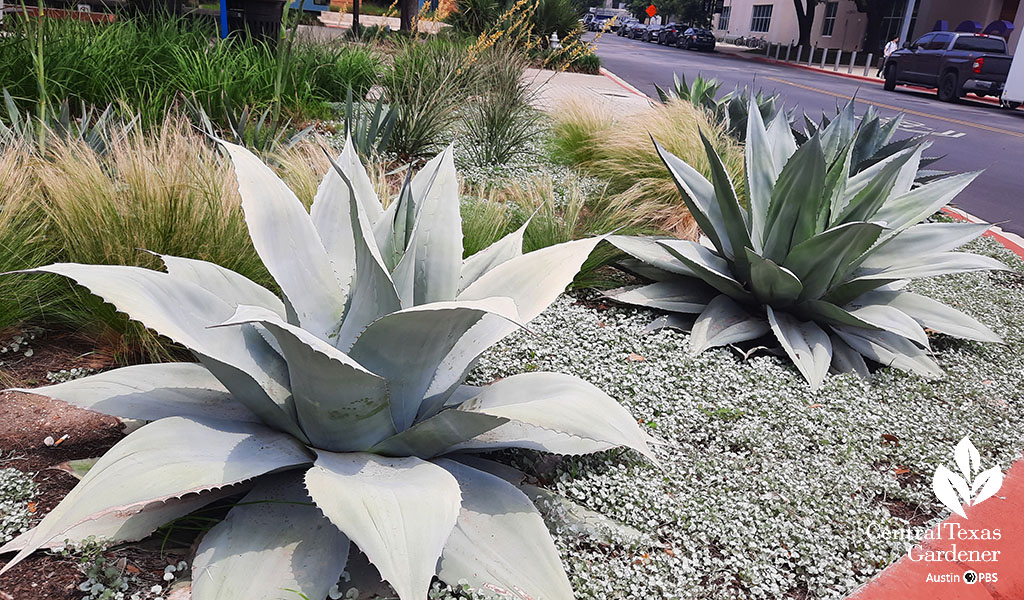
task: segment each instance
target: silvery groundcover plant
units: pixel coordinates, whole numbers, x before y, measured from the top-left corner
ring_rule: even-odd
[[[523,228],[464,261],[456,175],[450,147],[406,182],[399,197],[384,210],[350,143],[323,180],[309,212],[274,173],[243,147],[223,144],[234,163],[252,243],[283,292],[283,299],[236,273],[207,262],[163,256],[167,272],[122,266],[53,264],[35,270],[70,277],[139,322],[191,350],[198,362],[132,366],[32,391],[112,415],[150,421],[110,449],[66,498],[35,527],[0,549],[18,553],[4,571],[37,550],[95,537],[117,542],[143,539],[163,524],[226,497],[247,492],[201,539],[192,567],[195,599],[325,598],[358,546],[403,600],[423,600],[435,575],[447,583],[514,592],[520,597],[566,599],[574,595],[539,511],[499,466],[472,453],[519,446],[564,454],[581,454],[624,446],[650,457],[649,438],[625,409],[594,386],[572,376],[539,372],[520,374],[477,388],[462,383],[479,354],[538,315],[560,295],[600,239],[578,240],[522,255]]]
[[[977,172],[933,179],[915,187],[927,143],[895,142],[906,147],[892,153],[864,142],[879,133],[877,118],[858,127],[852,104],[798,147],[786,117],[779,115],[766,128],[753,104],[749,112],[745,150],[746,206],[742,205],[715,149],[704,139],[712,171],[711,181],[659,146],[659,152],[705,237],[700,242],[615,236],[610,241],[634,258],[625,267],[654,282],[608,292],[614,300],[669,312],[653,325],[691,330],[690,351],[697,354],[709,348],[774,338],[814,390],[819,387],[830,369],[868,375],[868,361],[909,371],[926,377],[942,375],[931,355],[926,329],[970,340],[999,341],[998,335],[972,317],[929,298],[903,290],[912,279],[983,270],[1007,270],[1006,266],[990,257],[952,251],[986,232],[988,224],[923,222],[970,185]],[[865,150],[885,157],[866,167],[862,161]]]

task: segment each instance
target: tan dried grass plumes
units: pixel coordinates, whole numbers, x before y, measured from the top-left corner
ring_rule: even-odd
[[[651,135],[668,150],[704,174],[710,176],[709,163],[698,132],[702,131],[717,150],[738,191],[742,195],[743,148],[711,121],[703,111],[686,102],[673,102],[639,113],[621,117],[613,115],[609,108],[593,103],[569,101],[554,112],[554,144],[557,152],[588,174],[608,181],[608,207],[616,212],[627,211],[633,214],[633,225],[656,228],[683,238],[696,239],[700,231],[683,204],[679,192],[651,142]]]

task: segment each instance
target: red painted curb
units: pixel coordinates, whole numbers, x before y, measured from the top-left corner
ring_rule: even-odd
[[[955,515],[930,530],[924,541],[850,596],[846,600],[994,600],[1024,599],[1024,460],[1019,459],[1009,468],[998,494],[974,506],[965,507],[966,518]],[[977,583],[965,583],[963,574],[973,570],[978,576]],[[940,560],[930,562],[924,559],[930,555]],[[938,577],[949,577],[948,581],[934,581]],[[985,537],[999,539],[978,539]]]
[[[990,237],[996,240],[1009,250],[1013,252],[1024,261],[1024,246],[1010,239],[1004,235],[996,231],[988,230],[983,236]],[[965,213],[956,211],[944,206],[941,210],[945,215],[955,219],[975,223],[981,223],[986,222]]]

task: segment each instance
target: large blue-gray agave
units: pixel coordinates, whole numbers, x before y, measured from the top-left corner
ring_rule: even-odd
[[[927,143],[916,142],[877,148],[879,120],[875,117],[858,127],[851,102],[843,112],[798,147],[787,120],[781,114],[766,127],[753,103],[748,113],[745,154],[747,205],[743,206],[715,150],[704,140],[712,172],[711,181],[658,145],[658,150],[705,238],[699,243],[683,240],[614,236],[609,240],[633,258],[632,270],[654,283],[611,290],[608,295],[621,302],[663,310],[670,314],[656,323],[691,329],[690,352],[773,336],[813,389],[819,388],[830,369],[867,375],[867,360],[928,376],[939,376],[942,370],[930,356],[926,328],[970,340],[1000,341],[994,332],[966,314],[903,288],[911,279],[1007,267],[993,258],[951,251],[985,233],[988,224],[922,223],[969,185],[978,173],[941,177],[915,187]]]
[[[483,588],[514,590],[520,598],[569,599],[573,594],[552,541],[536,509],[518,487],[488,471],[487,461],[461,459],[469,453],[517,446],[574,455],[625,445],[649,457],[648,437],[625,409],[594,386],[567,375],[537,372],[514,376],[480,388],[462,384],[478,355],[540,313],[563,291],[600,239],[578,240],[522,255],[523,228],[464,261],[457,181],[450,147],[409,180],[385,211],[350,143],[320,184],[310,213],[271,170],[243,147],[223,143],[234,164],[251,238],[262,260],[283,291],[283,299],[234,272],[204,261],[162,256],[167,273],[133,267],[56,264],[34,270],[69,277],[144,325],[188,348],[199,362],[133,366],[31,391],[116,416],[153,421],[127,436],[102,457],[70,494],[33,529],[0,549],[18,552],[5,571],[37,549],[95,536],[116,542],[142,539],[161,525],[223,497],[248,490],[248,495],[202,538],[193,565],[194,599],[273,600],[287,591],[322,600],[344,571],[351,542],[364,552],[402,600],[424,600],[433,577]]]

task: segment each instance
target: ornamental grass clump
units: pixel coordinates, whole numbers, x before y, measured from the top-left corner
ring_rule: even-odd
[[[746,205],[742,205],[718,153],[702,134],[712,172],[710,181],[657,143],[656,147],[705,237],[698,243],[684,240],[614,237],[611,242],[637,260],[626,266],[655,283],[612,290],[609,296],[626,303],[669,311],[659,323],[691,330],[690,352],[773,336],[814,390],[820,387],[829,369],[868,375],[867,360],[926,376],[942,375],[939,366],[931,357],[926,329],[971,340],[1000,341],[997,335],[975,319],[933,300],[901,289],[911,279],[1007,267],[993,258],[951,251],[986,232],[988,224],[922,223],[971,183],[978,173],[954,175],[913,187],[927,144],[919,143],[898,151],[851,176],[860,134],[851,107],[798,148],[786,118],[775,118],[767,128],[751,106],[745,153]]]
[[[228,496],[246,494],[200,541],[193,564],[193,598],[277,599],[285,593],[323,599],[344,571],[354,543],[404,600],[423,600],[435,575],[451,584],[519,590],[524,597],[572,599],[573,593],[543,520],[526,495],[500,476],[502,465],[470,456],[474,452],[520,447],[577,455],[624,445],[652,458],[647,436],[625,409],[590,383],[558,373],[530,372],[476,388],[462,383],[483,351],[538,315],[557,298],[602,238],[578,240],[522,254],[522,228],[464,260],[456,173],[450,147],[407,181],[398,197],[384,210],[350,142],[321,183],[310,212],[268,167],[243,147],[222,143],[233,162],[252,243],[283,293],[282,298],[235,272],[210,262],[160,255],[167,272],[135,267],[61,263],[33,270],[67,276],[148,327],[189,349],[198,362],[136,365],[32,391],[120,417],[152,421],[117,443],[39,525],[0,549],[19,552],[0,572],[8,570],[36,550],[93,537],[119,542],[142,539],[163,524]]]

